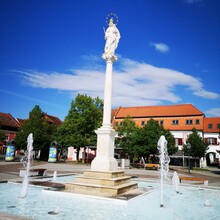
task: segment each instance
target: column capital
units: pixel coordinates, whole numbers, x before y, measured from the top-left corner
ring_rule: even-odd
[[[116,55],[107,53],[104,53],[102,56],[103,59],[107,62],[111,62],[112,63],[116,61],[118,60],[116,59],[118,59]]]

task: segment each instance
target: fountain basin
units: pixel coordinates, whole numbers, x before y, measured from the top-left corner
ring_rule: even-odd
[[[28,197],[21,199],[18,198],[21,187],[21,185],[19,184],[4,183],[0,184],[1,197],[0,204],[0,212],[3,212],[28,217],[34,219],[72,219],[76,220],[87,219],[98,220],[105,219],[109,220],[116,219],[120,220],[149,219],[160,219],[164,220],[168,219],[179,219],[183,220],[194,219],[218,219],[220,215],[220,205],[219,201],[220,197],[220,192],[219,188],[212,189],[205,187],[179,186],[179,194],[175,193],[171,184],[164,184],[164,207],[160,209],[160,192],[159,183],[152,182],[138,181],[138,188],[152,188],[151,192],[142,196],[135,197],[126,201],[122,199],[113,199],[90,196],[85,196],[67,193],[58,192],[49,190],[45,190],[45,187],[38,187],[30,186]],[[203,205],[209,201],[210,206]]]

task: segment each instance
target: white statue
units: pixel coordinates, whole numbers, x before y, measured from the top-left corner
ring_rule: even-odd
[[[115,24],[114,23],[113,19],[111,18],[109,22],[109,26],[105,32],[105,38],[106,42],[105,47],[105,54],[114,54],[115,51],[118,45],[120,37],[120,33]]]

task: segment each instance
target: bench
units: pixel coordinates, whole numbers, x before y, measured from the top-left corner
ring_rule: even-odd
[[[160,164],[156,164],[146,163],[145,165],[145,169],[146,168],[158,169],[159,165]]]
[[[207,180],[203,178],[191,177],[180,176],[179,178],[180,180],[180,184],[182,180],[190,181],[194,181],[203,182],[207,181]]]

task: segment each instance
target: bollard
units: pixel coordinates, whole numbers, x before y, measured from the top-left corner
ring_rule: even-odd
[[[124,169],[125,169],[125,159],[121,159],[121,168]]]

